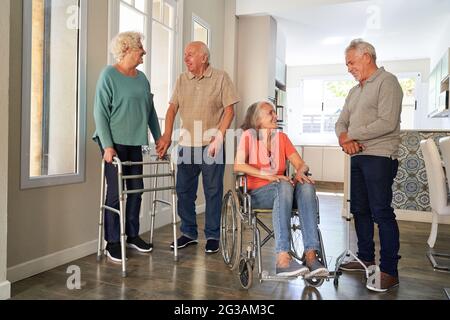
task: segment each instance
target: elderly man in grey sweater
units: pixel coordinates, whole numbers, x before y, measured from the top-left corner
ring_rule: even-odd
[[[345,104],[335,127],[336,134],[343,151],[351,156],[351,211],[354,217],[356,231],[358,239],[358,258],[368,267],[375,265],[374,222],[378,224],[380,243],[380,262],[379,269],[372,267],[376,271],[367,283],[366,287],[372,291],[383,292],[398,286],[399,231],[393,208],[391,207],[392,195],[392,185],[398,169],[398,153],[400,141],[400,117],[403,94],[402,89],[396,77],[392,74],[377,66],[375,48],[370,44],[360,39],[354,39],[346,49],[345,54],[346,63],[348,71],[360,83],[351,89],[346,99]],[[358,261],[354,260],[341,265],[341,269],[345,271],[364,271],[365,269]]]

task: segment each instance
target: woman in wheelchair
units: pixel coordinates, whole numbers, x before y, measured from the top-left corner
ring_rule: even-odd
[[[235,160],[234,171],[247,174],[247,185],[251,198],[252,208],[272,208],[272,219],[274,231],[277,257],[276,268],[276,274],[282,276],[298,276],[302,275],[315,276],[329,276],[329,271],[317,258],[317,253],[320,249],[317,222],[317,204],[313,179],[308,177],[308,168],[285,133],[278,132],[277,116],[273,105],[269,102],[262,101],[253,104],[248,108],[242,128],[244,131],[241,137]],[[298,262],[290,256],[290,226],[292,210],[295,201],[298,205],[302,236],[304,245],[305,264]],[[291,179],[285,175],[288,160],[296,170],[295,178]]]

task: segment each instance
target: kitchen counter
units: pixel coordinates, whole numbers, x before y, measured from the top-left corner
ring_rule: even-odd
[[[403,130],[401,133],[401,142],[399,154],[399,169],[393,185],[393,199],[392,204],[395,209],[422,211],[431,211],[429,199],[429,192],[427,178],[423,156],[420,150],[420,141],[425,139],[432,138],[439,147],[439,138],[450,135],[450,130]]]

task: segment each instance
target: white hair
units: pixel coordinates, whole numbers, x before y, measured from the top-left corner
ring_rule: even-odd
[[[144,37],[143,33],[129,31],[127,32],[123,32],[116,35],[111,42],[110,46],[110,50],[113,55],[115,60],[119,62],[124,58],[125,54],[128,49],[138,49]]]
[[[209,63],[210,57],[210,51],[208,47],[204,42],[200,41],[192,41],[186,46],[196,46],[200,48],[202,54],[206,56],[207,60],[207,63]]]
[[[349,45],[345,50],[345,54],[346,54],[351,50],[356,50],[361,54],[367,53],[368,54],[372,57],[374,63],[375,61],[376,63],[376,53],[375,49],[373,45],[367,42],[362,39],[358,38],[351,41]]]

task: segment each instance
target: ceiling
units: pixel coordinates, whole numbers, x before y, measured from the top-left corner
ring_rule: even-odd
[[[450,0],[373,0],[369,1],[351,0],[236,0],[236,7],[237,15],[259,15],[268,14],[273,16],[277,21],[278,27],[285,36],[286,40],[286,64],[291,66],[298,65],[310,65],[342,63],[345,48],[353,38],[362,38],[372,43],[377,51],[378,59],[383,61],[430,58],[444,32],[450,30]]]

